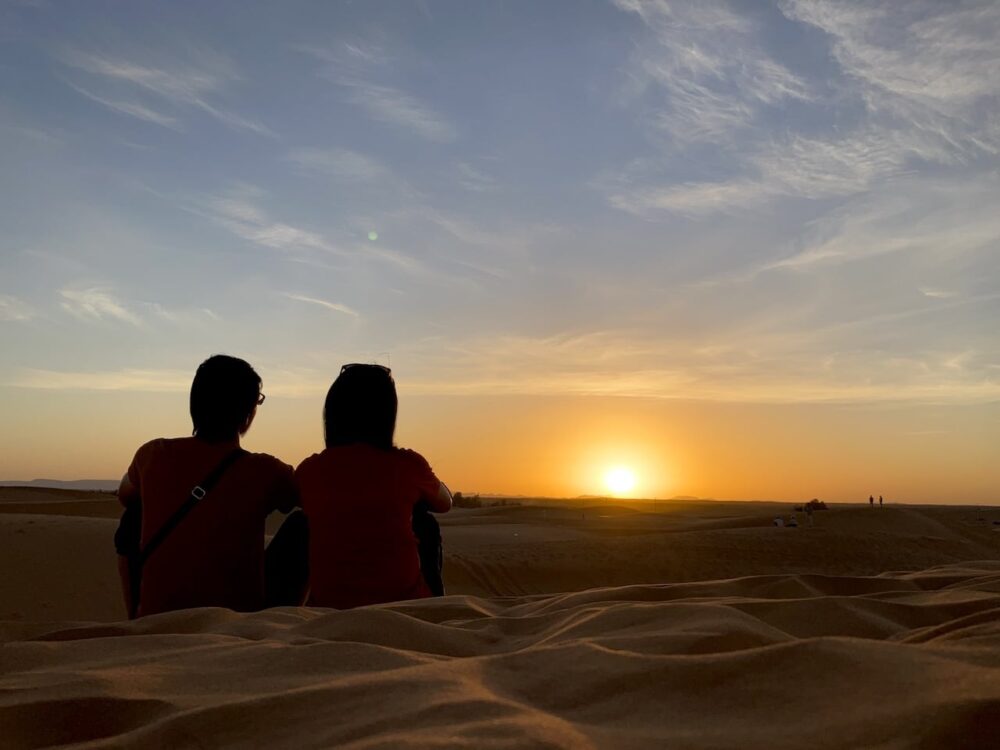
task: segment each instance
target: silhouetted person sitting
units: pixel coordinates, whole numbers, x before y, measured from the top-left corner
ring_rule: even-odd
[[[325,450],[304,460],[295,471],[302,505],[310,524],[310,605],[344,609],[358,606],[443,594],[441,539],[438,523],[428,511],[443,513],[451,509],[452,495],[419,453],[393,446],[398,400],[390,370],[378,365],[346,364],[328,392],[324,409]]]
[[[265,519],[274,509],[288,514],[298,504],[292,468],[271,455],[245,452],[240,446],[240,437],[250,428],[259,405],[264,402],[260,377],[246,361],[218,354],[200,364],[191,387],[190,412],[194,427],[193,437],[152,440],[139,448],[117,493],[125,509],[115,540],[126,603],[131,617],[191,607],[214,606],[250,611],[277,604],[301,604],[307,583],[307,529],[304,515],[298,511],[288,517],[265,554]]]

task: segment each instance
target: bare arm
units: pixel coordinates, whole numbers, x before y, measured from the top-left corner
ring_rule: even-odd
[[[443,482],[439,482],[439,488],[436,496],[432,497],[426,497],[425,499],[431,511],[438,513],[444,513],[449,511],[452,507],[452,495],[449,489]]]

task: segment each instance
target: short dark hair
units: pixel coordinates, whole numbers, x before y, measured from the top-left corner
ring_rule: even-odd
[[[192,384],[190,396],[190,411],[194,429],[192,434],[211,442],[229,440],[238,436],[242,427],[257,405],[262,381],[254,369],[245,360],[225,355],[213,355],[198,367]]]
[[[351,365],[344,367],[328,391],[324,407],[324,434],[326,447],[363,443],[386,450],[392,449],[398,406],[398,400],[394,381],[388,369],[377,365]]]

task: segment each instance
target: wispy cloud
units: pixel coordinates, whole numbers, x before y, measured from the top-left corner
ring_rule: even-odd
[[[338,254],[342,252],[319,232],[272,220],[253,201],[261,192],[246,186],[239,186],[226,193],[199,200],[196,207],[189,210],[206,216],[238,237],[263,247],[283,251],[306,250]]]
[[[786,268],[803,269],[811,266],[854,261],[892,253],[905,253],[911,269],[921,259],[935,259],[943,268],[960,267],[958,259],[977,253],[988,253],[1000,243],[1000,216],[990,209],[1000,198],[1000,186],[995,179],[924,179],[897,180],[893,191],[850,202],[840,209],[829,213],[809,225],[793,254],[768,264],[764,268]]]
[[[289,160],[303,169],[328,174],[334,177],[365,182],[373,182],[395,177],[391,171],[378,160],[356,151],[340,148],[333,149],[299,148],[291,151],[288,156]]]
[[[20,322],[32,319],[35,315],[33,308],[21,299],[15,296],[6,294],[0,294],[0,322]]]
[[[98,95],[80,86],[70,83],[70,87],[85,97],[115,111],[144,121],[153,123],[174,130],[180,130],[180,122],[175,118],[161,113],[137,102],[133,102],[109,99]]]
[[[384,162],[369,155],[354,150],[343,148],[298,148],[290,151],[287,158],[303,173],[311,173],[328,177],[339,182],[378,191],[382,201],[386,201],[386,194],[390,193],[401,200],[411,201],[420,199],[420,193]]]
[[[897,5],[873,4],[848,5],[820,0],[782,0],[781,7],[788,17],[819,28],[830,37],[833,55],[845,73],[866,86],[865,99],[872,110],[920,118],[914,125],[933,131],[940,115],[948,122],[946,135],[955,145],[998,146],[992,139],[996,132],[983,132],[983,118],[973,118],[977,105],[1000,93],[1000,53],[995,41],[1000,33],[1000,6],[990,0],[961,4],[905,3]]]
[[[355,317],[359,317],[359,313],[346,305],[299,294],[285,293],[284,296],[290,299],[322,307],[329,310]]]
[[[984,377],[981,352],[928,352],[920,356],[889,358],[875,363],[866,352],[842,352],[836,358],[818,359],[811,350],[796,355],[777,338],[774,352],[763,351],[758,341],[751,351],[716,346],[699,352],[666,346],[656,338],[633,331],[599,330],[538,337],[509,335],[477,337],[463,340],[431,339],[418,342],[419,348],[404,353],[415,369],[407,384],[407,392],[431,394],[480,394],[589,395],[766,403],[838,402],[843,403],[872,402],[971,403],[994,400],[1000,395],[1000,379]]]
[[[735,132],[754,123],[763,108],[788,100],[808,100],[811,95],[804,81],[768,54],[763,45],[757,25],[721,2],[671,3],[654,0],[614,0],[619,9],[639,15],[649,31],[649,36],[639,44],[634,55],[633,86],[643,93],[652,89],[657,95],[649,123],[666,134],[673,145],[681,146],[695,142],[730,143]]]
[[[429,141],[441,143],[451,142],[458,138],[458,128],[432,106],[411,92],[405,91],[391,81],[394,70],[395,58],[387,54],[383,46],[355,40],[350,42],[335,42],[328,46],[300,45],[296,49],[323,63],[321,74],[346,91],[347,99],[362,109],[372,119],[412,133]]]
[[[174,370],[125,369],[112,371],[88,371],[76,372],[26,368],[21,370],[8,384],[15,387],[65,391],[88,390],[109,391],[172,392],[186,392],[190,387],[191,373]]]
[[[654,45],[640,46],[636,61],[644,87],[655,85],[664,91],[664,104],[648,121],[668,135],[667,151],[658,169],[625,170],[594,181],[614,207],[643,217],[672,212],[693,217],[760,207],[782,198],[826,199],[858,194],[905,174],[934,165],[949,167],[967,164],[979,153],[1000,153],[1000,118],[995,116],[995,102],[1000,93],[1000,52],[993,41],[1000,30],[1000,6],[992,3],[966,6],[913,4],[901,6],[843,4],[816,0],[786,0],[780,7],[790,19],[819,28],[828,35],[839,70],[821,84],[836,90],[846,111],[857,110],[835,128],[802,127],[807,118],[783,120],[785,132],[779,136],[767,120],[768,106],[784,101],[797,103],[821,122],[831,119],[831,103],[817,96],[806,83],[773,58],[758,44],[756,26],[731,8],[710,4],[679,6],[665,3],[622,0],[620,7],[639,14],[653,33]],[[677,180],[669,158],[671,144],[708,140],[734,149],[724,178]]]
[[[920,287],[919,290],[922,294],[928,297],[938,299],[948,299],[956,296],[956,292],[925,287]]]
[[[80,319],[98,320],[115,320],[137,326],[142,324],[141,318],[127,307],[124,303],[115,297],[110,289],[99,287],[90,287],[81,289],[63,289],[58,293],[62,297],[61,306],[67,312]]]
[[[455,165],[456,179],[459,185],[472,192],[486,192],[496,190],[499,186],[495,178],[484,171],[466,162],[457,162]]]
[[[173,63],[159,67],[132,62],[124,58],[74,50],[62,55],[64,64],[107,84],[128,86],[135,92],[154,96],[177,108],[199,110],[231,128],[251,131],[261,135],[274,136],[273,132],[262,124],[223,107],[211,100],[220,96],[223,90],[240,79],[231,63],[215,54],[200,53],[192,56],[193,62],[182,64]],[[79,93],[116,111],[166,126],[172,118],[138,102],[116,99],[84,89],[76,84],[71,84]]]
[[[367,262],[373,261],[392,268],[428,278],[446,278],[431,270],[417,258],[378,242],[345,240],[335,241],[325,233],[272,219],[258,203],[265,193],[252,186],[241,184],[219,195],[195,198],[185,205],[186,210],[205,217],[242,239],[262,247],[285,252],[291,260],[325,266],[321,258],[336,256],[340,261]]]
[[[754,208],[781,198],[819,199],[854,195],[865,191],[878,182],[905,173],[908,162],[918,158],[928,158],[932,153],[921,139],[904,139],[903,134],[870,130],[835,139],[813,138],[794,135],[779,143],[773,142],[764,148],[746,155],[743,161],[743,174],[726,180],[664,185],[649,184],[649,179],[632,179],[625,173],[610,183],[609,200],[615,207],[639,215],[669,212],[692,216]]]
[[[189,391],[193,372],[174,369],[125,368],[109,370],[87,370],[77,371],[34,368],[20,368],[2,385],[19,388],[73,392],[78,391],[103,391],[157,393],[185,393]],[[306,369],[268,367],[266,377],[268,394],[292,398],[315,398],[329,387],[329,372]]]
[[[439,142],[447,142],[455,140],[458,136],[458,131],[450,122],[418,98],[394,87],[359,81],[340,81],[341,85],[348,89],[350,99],[366,111],[371,118],[412,132],[430,141]]]

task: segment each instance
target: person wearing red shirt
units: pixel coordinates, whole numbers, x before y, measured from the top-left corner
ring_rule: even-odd
[[[247,432],[264,398],[260,377],[246,361],[218,354],[201,363],[195,375],[190,394],[190,410],[194,428],[192,437],[153,440],[139,447],[117,492],[125,511],[115,539],[126,606],[133,617],[186,608],[216,605],[246,612],[281,604],[300,604],[304,598],[307,575],[307,527],[302,512],[290,514],[265,554],[265,519],[274,510],[289,514],[298,503],[292,467],[269,455],[240,449],[240,437]],[[219,474],[216,481],[155,547],[149,545],[199,486],[213,474]],[[144,550],[150,554],[138,571],[134,562]],[[138,601],[132,601],[134,579],[140,581]]]
[[[309,520],[310,605],[339,609],[443,594],[439,526],[425,510],[442,513],[451,509],[452,495],[419,453],[393,446],[398,403],[394,382],[389,369],[378,365],[346,364],[328,392],[324,408],[325,450],[302,461],[295,474],[302,507]]]

